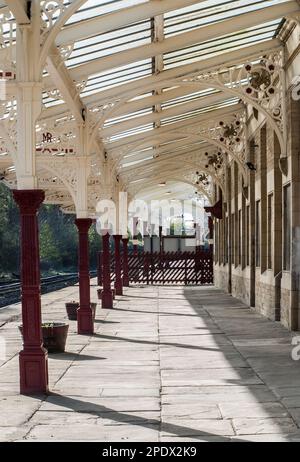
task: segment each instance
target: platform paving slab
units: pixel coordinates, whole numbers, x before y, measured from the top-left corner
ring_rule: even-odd
[[[50,395],[29,397],[19,395],[18,353],[21,348],[21,337],[17,327],[20,322],[20,305],[16,304],[0,310],[0,334],[7,344],[6,358],[0,360],[0,441],[113,441],[185,442],[227,442],[300,441],[300,364],[291,359],[292,337],[297,333],[290,333],[279,324],[265,319],[233,298],[212,287],[148,287],[133,286],[124,290],[124,296],[118,297],[113,310],[102,310],[98,303],[94,336],[78,336],[76,322],[69,321],[70,329],[65,354],[49,355]],[[78,299],[78,287],[74,286],[42,296],[43,321],[66,321],[65,302]],[[92,281],[92,300],[97,301],[95,281]]]

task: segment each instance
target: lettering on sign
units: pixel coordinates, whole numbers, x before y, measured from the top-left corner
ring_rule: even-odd
[[[36,149],[37,152],[46,153],[57,153],[62,152],[66,154],[73,154],[75,149],[71,148],[56,148],[51,146],[47,146],[43,146]],[[53,137],[52,133],[48,132],[42,134],[42,142],[45,143],[49,143],[49,144],[53,143]]]

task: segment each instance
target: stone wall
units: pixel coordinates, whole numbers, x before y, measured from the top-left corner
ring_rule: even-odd
[[[287,143],[284,143],[284,136],[274,129],[274,123],[260,111],[254,111],[251,105],[247,105],[247,124],[246,159],[251,166],[244,179],[239,163],[234,159],[229,159],[225,174],[226,191],[223,196],[223,223],[216,220],[216,224],[226,238],[218,241],[215,270],[215,285],[226,291],[230,291],[233,296],[254,308],[257,312],[270,319],[280,321],[286,327],[292,330],[300,330],[300,136],[300,101],[295,96],[295,77],[300,75],[300,51],[299,40],[300,26],[286,30],[282,40],[286,41],[289,58],[287,62],[287,97],[284,103]]]
[[[290,304],[291,294],[290,290],[286,289],[282,289],[281,292],[281,323],[286,327],[289,329],[291,328],[290,313]]]
[[[226,293],[228,290],[228,265],[221,265],[217,264],[215,265],[214,266],[214,282],[215,286],[225,291]]]
[[[256,311],[268,318],[274,320],[276,319],[276,304],[275,289],[275,285],[274,278],[270,277],[268,282],[266,279],[268,279],[263,277],[257,274],[255,288],[256,286],[256,305],[255,307]]]
[[[245,275],[241,274],[233,274],[232,277],[232,295],[236,298],[240,300],[244,303],[248,305],[250,304],[250,292],[249,290],[250,286],[250,282],[246,274]]]

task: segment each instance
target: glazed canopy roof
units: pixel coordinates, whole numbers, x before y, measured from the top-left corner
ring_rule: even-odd
[[[251,80],[250,72],[244,70],[249,59],[253,66],[280,49],[281,43],[278,38],[287,21],[299,11],[298,1],[285,0],[207,0],[201,1],[179,0],[98,0],[76,1],[41,1],[41,13],[44,21],[54,23],[62,12],[78,3],[78,7],[56,36],[55,45],[64,63],[64,68],[54,65],[53,56],[48,57],[43,77],[43,111],[40,118],[41,124],[71,116],[77,121],[83,109],[96,120],[97,144],[105,149],[105,154],[112,162],[112,167],[128,189],[137,192],[139,182],[154,190],[159,181],[169,180],[175,196],[182,195],[188,187],[178,185],[182,179],[191,186],[189,193],[194,189],[196,164],[205,169],[208,158],[218,155],[223,158],[225,151],[211,135],[213,129],[220,139],[220,120],[226,128],[228,118],[235,123],[238,117],[240,125],[245,102],[240,96]],[[10,9],[18,24],[26,22],[26,3],[21,0],[0,1],[0,14]],[[243,70],[234,76],[235,82],[224,79],[219,86],[207,75],[212,72],[220,79],[228,66],[234,66]],[[4,24],[2,41],[10,41],[10,47],[14,48],[15,27]],[[207,172],[208,177],[221,174],[222,168],[212,161]],[[78,99],[72,97],[72,85],[76,85]],[[185,133],[192,127],[203,132],[199,133]],[[226,154],[232,154],[234,149],[231,145]],[[229,91],[238,87],[240,92]]]

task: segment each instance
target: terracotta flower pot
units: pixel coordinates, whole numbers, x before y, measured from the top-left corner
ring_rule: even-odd
[[[69,328],[69,324],[54,322],[52,323],[46,323],[42,324],[43,346],[47,349],[49,353],[61,353],[65,351],[66,342]],[[23,326],[19,326],[19,330],[23,336]]]
[[[69,325],[64,323],[55,323],[47,325],[49,324],[42,325],[42,329],[43,335],[44,346],[48,351],[50,353],[61,352],[65,351],[66,342],[69,328]]]
[[[77,302],[70,302],[65,304],[68,317],[69,320],[77,320],[77,311],[79,307],[79,303]]]
[[[102,295],[103,289],[98,289],[97,291],[98,295],[98,299],[100,300],[102,299]],[[113,298],[114,300],[116,295],[115,293],[115,289],[113,287],[111,290]]]
[[[95,319],[96,313],[97,303],[91,303],[91,307],[93,318],[94,321]]]
[[[73,320],[76,321],[77,319],[77,311],[79,308],[79,303],[77,302],[69,302],[71,303],[66,303],[66,307],[68,318],[69,320]],[[93,319],[95,319],[95,318],[97,303],[91,303],[92,315],[93,313]]]

